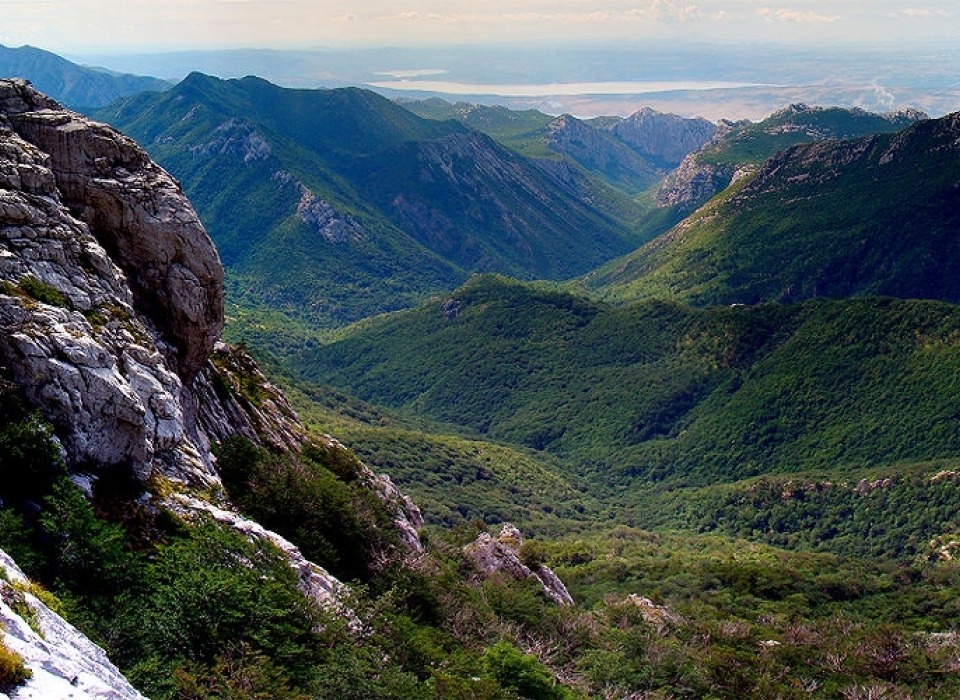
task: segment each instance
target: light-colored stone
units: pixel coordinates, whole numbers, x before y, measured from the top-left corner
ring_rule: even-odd
[[[0,599],[0,618],[4,644],[22,657],[33,677],[14,691],[12,697],[22,700],[30,699],[41,700],[69,699],[74,700],[143,700],[143,696],[134,689],[107,657],[104,651],[39,600],[25,589],[28,583],[27,578],[8,555],[0,549],[0,568],[8,581],[0,581],[0,588],[7,588],[7,594],[19,595],[35,614],[37,630]]]
[[[520,581],[530,579],[536,580],[542,588],[545,596],[558,605],[573,605],[574,601],[563,583],[550,568],[541,563],[529,568],[520,559],[520,552],[523,542],[520,531],[511,523],[502,524],[500,535],[497,539],[485,532],[480,534],[475,541],[465,546],[464,551],[482,577],[489,578],[500,575]]]

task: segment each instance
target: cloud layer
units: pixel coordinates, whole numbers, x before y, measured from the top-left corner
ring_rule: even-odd
[[[273,47],[371,45],[408,45],[526,41],[602,42],[659,38],[686,38],[703,41],[901,41],[913,39],[956,37],[960,32],[960,9],[953,0],[757,0],[486,0],[482,3],[458,0],[275,0],[89,0],[0,0],[3,20],[0,30],[0,43],[14,46],[29,43],[60,51],[198,48],[269,46]]]

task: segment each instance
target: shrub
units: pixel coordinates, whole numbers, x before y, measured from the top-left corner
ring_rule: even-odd
[[[26,276],[20,280],[19,285],[20,289],[32,298],[46,304],[59,307],[64,307],[68,304],[65,296],[54,287],[33,276]]]
[[[502,685],[516,691],[521,697],[533,700],[562,700],[568,696],[564,689],[555,687],[550,673],[535,656],[523,653],[508,641],[498,642],[487,649],[483,656],[484,664],[489,674]]]
[[[7,693],[28,680],[32,677],[32,671],[26,667],[23,658],[0,641],[0,691]]]

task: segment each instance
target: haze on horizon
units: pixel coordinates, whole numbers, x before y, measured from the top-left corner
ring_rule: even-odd
[[[61,53],[157,52],[194,49],[413,46],[465,45],[524,42],[585,44],[670,39],[710,42],[854,43],[871,42],[920,42],[953,39],[960,34],[960,10],[954,0],[493,0],[472,4],[459,0],[324,0],[171,0],[0,0],[3,15],[0,43],[10,46],[30,44]]]

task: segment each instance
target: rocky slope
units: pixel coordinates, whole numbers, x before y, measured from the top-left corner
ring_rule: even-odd
[[[639,192],[649,187],[662,177],[663,172],[642,155],[607,131],[601,130],[569,115],[563,115],[546,126],[545,145],[551,150],[565,155],[589,171],[597,173],[627,191]]]
[[[755,124],[747,120],[736,122],[721,121],[711,138],[687,154],[674,172],[668,176],[657,192],[656,200],[659,207],[676,207],[685,212],[691,211],[744,176],[756,170],[764,160],[778,151],[797,144],[833,139],[851,139],[875,133],[888,133],[904,129],[928,116],[917,110],[907,110],[882,114],[869,113],[861,109],[810,106],[801,103],[791,105],[775,112],[768,118]]]
[[[115,132],[62,109],[21,81],[0,82],[0,106],[3,154],[1,203],[3,213],[0,312],[0,358],[26,393],[58,427],[73,466],[92,463],[105,465],[128,464],[144,480],[156,471],[201,484],[213,478],[212,464],[198,448],[189,388],[217,340],[223,321],[222,272],[216,251],[175,182],[130,141]]]
[[[686,155],[700,148],[713,136],[717,128],[712,122],[701,118],[690,119],[671,114],[662,113],[648,107],[644,107],[623,120],[608,123],[607,127],[613,135],[643,156],[665,169],[676,167]]]
[[[276,450],[297,449],[304,440],[303,429],[283,395],[268,383],[248,355],[218,343],[223,323],[223,273],[217,252],[178,184],[133,142],[109,128],[64,109],[22,80],[0,80],[0,367],[55,428],[68,469],[83,483],[95,482],[102,470],[125,469],[142,482],[169,484],[150,496],[155,507],[165,507],[187,519],[210,517],[251,537],[271,541],[298,573],[301,591],[324,605],[336,608],[342,584],[306,559],[292,543],[234,512],[222,496],[210,445],[237,434]],[[423,523],[416,508],[388,480],[365,469],[361,476],[368,488],[379,494],[396,521],[405,552],[415,555],[422,550],[416,531]],[[20,636],[19,647],[36,643]]]
[[[0,549],[0,627],[4,632],[3,643],[22,658],[30,674],[30,679],[16,690],[14,697],[21,699],[49,700],[53,698],[70,698],[74,700],[143,700],[143,696],[127,682],[120,672],[107,658],[103,650],[54,612],[32,592],[30,582],[12,559]],[[0,698],[7,699],[7,695],[0,691]]]

